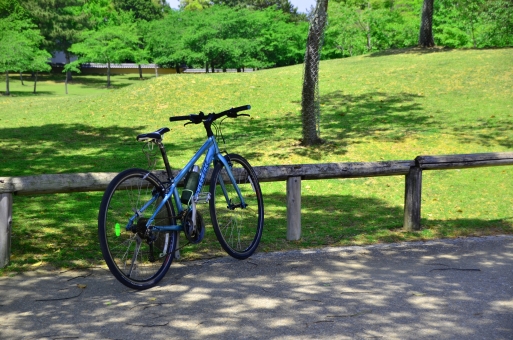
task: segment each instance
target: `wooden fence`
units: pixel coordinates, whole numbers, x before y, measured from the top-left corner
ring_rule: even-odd
[[[362,163],[336,163],[265,166],[254,167],[261,182],[287,181],[287,240],[298,240],[301,236],[301,180],[308,180],[388,176],[405,176],[405,190],[404,221],[403,226],[405,230],[420,230],[422,178],[422,170],[457,169],[479,167],[509,165],[513,165],[513,152],[501,153],[467,154],[440,156],[420,156],[411,161],[393,161]],[[9,263],[10,253],[10,242],[12,226],[12,196],[95,191],[104,191],[116,173],[79,173],[75,174],[57,174],[16,177],[0,177],[0,268],[4,267]],[[154,173],[160,178],[165,179],[165,174],[162,170]]]

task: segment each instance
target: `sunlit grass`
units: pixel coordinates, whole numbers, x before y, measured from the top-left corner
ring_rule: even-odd
[[[140,81],[133,76],[113,76],[114,89],[104,89],[104,77],[78,77],[65,96],[63,82],[57,78],[42,82],[37,87],[43,92],[33,96],[28,81],[23,88],[14,76],[11,80],[12,97],[0,97],[0,177],[52,173],[118,171],[130,167],[146,167],[146,160],[134,136],[166,126],[172,129],[165,140],[171,163],[176,168],[183,166],[206,136],[201,126],[170,123],[167,117],[192,113],[218,111],[234,106],[252,104],[251,117],[224,121],[222,129],[227,151],[241,153],[254,165],[395,160],[410,159],[422,155],[511,151],[513,146],[513,49],[440,51],[429,53],[414,49],[395,53],[388,53],[322,62],[320,87],[322,112],[321,135],[326,143],[313,147],[301,146],[301,88],[302,66],[298,66],[240,74],[191,74],[163,76]],[[401,230],[403,216],[404,176],[393,177],[307,181],[302,183],[302,240],[286,242],[285,183],[263,183],[266,219],[260,252],[312,247],[420,240],[459,236],[513,233],[512,167],[423,172],[422,231],[408,233]],[[4,272],[30,269],[45,264],[60,267],[85,266],[102,263],[96,233],[96,220],[101,193],[78,193],[14,198],[12,264]],[[208,207],[202,207],[208,225],[206,242],[182,249],[183,259],[193,259],[216,256],[222,253],[209,224]]]

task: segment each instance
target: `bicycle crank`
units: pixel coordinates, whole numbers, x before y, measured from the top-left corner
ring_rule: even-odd
[[[189,210],[184,217],[183,222],[184,232],[186,237],[191,244],[195,244],[201,242],[204,236],[205,232],[205,225],[204,220],[201,214],[196,210],[196,225],[194,225],[193,220],[193,215],[192,210]]]

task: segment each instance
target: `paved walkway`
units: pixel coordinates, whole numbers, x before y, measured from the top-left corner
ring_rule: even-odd
[[[166,278],[155,288],[140,292],[128,289],[116,281],[108,271],[101,269],[47,273],[34,272],[0,279],[0,339],[331,339],[513,339],[513,236],[500,236],[361,247],[327,248],[314,251],[297,251],[256,255],[244,262],[228,258],[173,264]]]

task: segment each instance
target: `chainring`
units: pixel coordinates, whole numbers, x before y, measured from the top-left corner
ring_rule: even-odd
[[[191,244],[195,244],[201,242],[204,237],[205,231],[205,225],[204,220],[202,216],[199,211],[196,211],[196,227],[194,227],[192,220],[192,210],[189,210],[186,214],[183,220],[184,233],[187,239]]]

